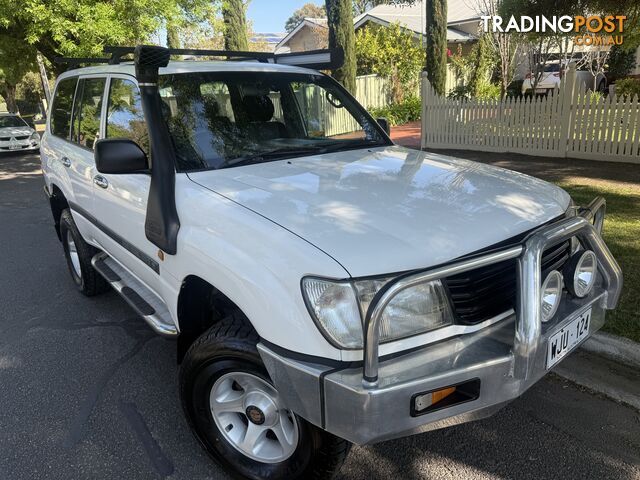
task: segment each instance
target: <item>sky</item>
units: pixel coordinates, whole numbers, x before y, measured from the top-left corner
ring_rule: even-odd
[[[284,24],[294,11],[306,3],[324,4],[324,0],[251,0],[248,7],[247,15],[247,19],[252,22],[253,31],[259,33],[285,32]]]

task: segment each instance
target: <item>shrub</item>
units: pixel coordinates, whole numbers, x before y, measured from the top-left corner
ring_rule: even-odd
[[[506,95],[510,97],[520,97],[522,94],[522,86],[524,82],[524,80],[514,80],[508,85]]]
[[[414,96],[410,96],[400,103],[396,103],[385,107],[371,109],[370,113],[375,118],[386,118],[391,126],[401,125],[409,122],[421,120],[421,98]]]
[[[499,84],[483,83],[475,86],[475,97],[473,94],[473,88],[471,85],[457,86],[448,94],[448,98],[459,100],[460,99],[466,99],[475,98],[484,100],[491,99],[500,99],[501,94]]]
[[[615,87],[616,85],[615,91],[618,96],[631,96],[638,95],[640,98],[640,79],[634,78],[625,78],[616,82]]]
[[[476,90],[476,97],[480,99],[501,99],[501,87],[497,84],[485,83],[478,86]]]
[[[468,85],[459,85],[452,89],[447,96],[448,98],[458,100],[471,98],[472,94],[471,87]]]
[[[412,32],[404,28],[395,22],[388,27],[368,26],[356,32],[355,41],[355,50],[358,75],[375,74],[391,80],[391,92],[395,103],[402,103],[406,96],[416,91],[419,85],[421,69],[424,65],[425,51],[420,42],[416,41]]]

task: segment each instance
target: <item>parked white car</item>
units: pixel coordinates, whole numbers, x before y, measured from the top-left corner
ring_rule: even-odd
[[[31,151],[38,150],[40,146],[40,135],[31,127],[18,115],[7,113],[0,113],[0,152],[19,151]]]
[[[135,62],[71,70],[59,76],[41,149],[42,167],[55,225],[75,286],[88,297],[112,287],[160,334],[177,338],[181,398],[188,422],[207,452],[238,477],[276,479],[321,478],[338,470],[352,443],[367,444],[486,417],[523,393],[604,323],[606,310],[616,307],[622,284],[621,271],[601,237],[605,201],[597,199],[584,209],[576,207],[567,193],[556,186],[522,174],[451,157],[402,148],[391,143],[384,120],[376,122],[336,81],[315,70],[337,66],[318,60],[329,53],[282,55],[252,53],[260,62],[169,62],[169,54],[186,52],[158,47],[135,47]],[[342,131],[326,119],[340,117]]]
[[[547,62],[541,66],[542,70],[537,85],[536,83],[535,94],[547,94],[554,90],[559,88],[566,65],[562,65],[559,60]],[[599,92],[604,93],[607,88],[607,81],[606,76],[602,73],[598,73],[594,83],[594,77],[589,71],[583,70],[576,70],[576,85],[582,84],[585,90],[594,89]],[[528,72],[524,80],[522,86],[522,95],[527,95],[533,93],[534,73]]]

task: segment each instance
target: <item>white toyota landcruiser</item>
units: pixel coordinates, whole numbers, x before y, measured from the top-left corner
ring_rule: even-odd
[[[315,70],[337,65],[340,51],[282,55],[190,51],[143,46],[112,50],[112,64],[69,70],[58,79],[41,151],[46,190],[72,278],[82,293],[92,296],[111,286],[160,334],[177,338],[180,392],[187,420],[205,449],[229,470],[249,478],[317,478],[331,475],[345,459],[350,443],[366,444],[486,417],[523,393],[578,344],[603,325],[606,310],[616,307],[622,285],[621,271],[601,237],[605,204],[601,198],[580,209],[561,188],[525,175],[464,160],[402,148],[391,143],[385,121],[375,121],[337,82]],[[170,54],[244,56],[246,61],[169,62]],[[134,62],[118,60],[133,52]]]

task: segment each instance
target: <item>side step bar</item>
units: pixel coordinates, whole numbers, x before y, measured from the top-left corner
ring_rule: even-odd
[[[105,253],[101,251],[92,258],[92,265],[124,299],[149,325],[156,333],[169,337],[176,337],[178,333],[169,311],[163,301],[154,294],[125,269]]]

